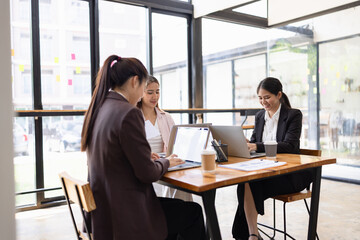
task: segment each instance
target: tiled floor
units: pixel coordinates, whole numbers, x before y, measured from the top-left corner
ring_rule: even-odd
[[[360,240],[360,186],[352,184],[338,182],[327,180],[323,180],[321,186],[321,196],[318,223],[318,232],[320,239],[331,240]],[[17,229],[17,240],[63,240],[76,239],[67,206],[61,206],[52,208],[16,213]],[[236,187],[228,187],[217,190],[216,207],[222,234],[224,240],[228,240],[232,239],[231,232],[232,223],[237,202],[236,197]],[[307,233],[307,226],[308,216],[303,201],[291,203],[287,206],[287,225],[288,231],[297,239],[306,239]],[[266,215],[259,218],[259,222],[270,224],[272,223],[272,200],[266,201]],[[279,201],[277,204],[277,224],[282,227],[282,207]],[[200,203],[201,199],[195,196],[194,200]],[[282,235],[277,235],[276,239],[283,239]],[[79,219],[79,213],[75,216]]]

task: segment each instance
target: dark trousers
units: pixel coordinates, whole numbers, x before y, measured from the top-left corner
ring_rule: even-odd
[[[264,214],[264,201],[267,199],[278,195],[294,193],[301,191],[310,185],[313,180],[312,171],[310,170],[305,170],[300,172],[296,172],[291,174],[275,177],[268,179],[252,182],[249,183],[250,188],[253,196],[255,205],[258,213],[262,215]],[[237,189],[238,201],[239,202],[237,211],[236,212],[232,230],[233,237],[236,239],[246,240],[249,236],[248,226],[245,215],[244,208],[244,184],[239,184]]]
[[[160,203],[163,209],[166,219],[167,223],[168,235],[167,240],[174,240],[178,239],[189,240],[201,240],[205,239],[205,233],[204,220],[201,206],[194,202],[187,202],[179,199],[163,198],[159,197]]]

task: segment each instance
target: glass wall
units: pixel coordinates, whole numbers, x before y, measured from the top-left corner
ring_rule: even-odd
[[[14,108],[19,110],[32,109],[32,94],[33,90],[32,86],[31,51],[31,33],[30,24],[31,26],[30,17],[30,0],[16,0],[10,1],[11,7],[11,44],[12,66],[12,91]]]
[[[188,85],[188,62],[187,25],[187,19],[183,17],[172,16],[158,13],[152,13],[152,27],[153,61],[153,73],[160,83],[160,92],[161,96],[159,102],[160,108],[167,109],[184,109],[188,108],[188,100],[189,96]],[[174,114],[173,117],[176,124],[188,123],[188,119],[187,114]]]
[[[146,8],[102,0],[103,1],[99,1],[99,24],[100,58],[100,65],[102,65],[106,58],[111,55],[115,54],[122,57],[134,57],[139,59],[145,66],[149,67],[147,62],[146,28],[147,21],[146,20],[147,13],[146,12]]]
[[[10,1],[11,5],[11,44],[12,66],[12,85],[13,105],[16,110],[27,110],[33,108],[32,100],[33,96],[31,61],[31,51],[30,6],[30,0],[19,1]],[[14,119],[13,133],[14,155],[15,187],[15,192],[20,192],[29,191],[35,189],[35,165],[34,142],[34,118],[20,118],[18,117]],[[36,201],[35,194],[29,194],[25,195],[20,195],[16,196],[16,205],[23,205],[34,204]]]
[[[66,171],[75,177],[86,180],[87,176],[86,154],[80,151],[80,144],[83,116],[70,116],[63,114],[61,110],[86,110],[91,98],[90,26],[90,1],[74,0],[49,0],[39,1],[39,21],[40,63],[41,77],[33,77],[32,66],[32,58],[31,13],[31,0],[12,0],[11,5],[11,40],[13,101],[15,110],[30,110],[18,114],[22,116],[14,118],[14,156],[16,191],[16,205],[20,207],[27,206],[32,207],[47,201],[58,200],[64,193],[60,190],[21,194],[39,188],[60,188],[59,171]],[[160,80],[162,97],[160,104],[162,108],[188,108],[189,90],[188,47],[188,16],[182,14],[175,16],[151,12],[155,9],[109,1],[99,0],[99,10],[99,18],[100,66],[109,55],[116,54],[123,57],[135,57],[141,60],[148,69],[154,69],[154,75]],[[174,114],[175,123],[188,123],[188,114]],[[51,116],[41,117],[25,117],[34,114],[34,110],[44,110]],[[41,96],[33,96],[33,87],[41,85]],[[147,31],[149,24],[153,24],[152,41],[148,39],[149,35]],[[148,61],[150,52],[153,53],[152,67]],[[147,22],[151,13],[153,22]],[[38,103],[34,109],[35,98]],[[41,157],[35,158],[40,151]]]
[[[359,161],[360,159],[359,151],[360,147],[360,108],[358,104],[360,100],[360,36],[340,40],[327,42],[319,44],[319,76],[321,109],[320,114],[320,129],[321,133],[320,143],[324,154],[338,157],[338,163],[346,163],[360,165]]]
[[[312,82],[315,64],[313,62],[314,53],[310,38],[299,33],[282,29],[273,29],[267,30],[211,20],[203,19],[203,43],[204,77],[205,94],[204,99],[204,106],[208,108],[261,108],[257,98],[256,89],[259,82],[267,76],[271,76],[279,78],[283,85],[284,91],[289,97],[293,107],[302,109],[304,115],[303,126],[309,125],[307,114],[309,106],[307,90],[309,89],[308,82],[310,78]],[[205,121],[217,124],[230,124],[241,125],[244,119],[238,114],[215,114],[206,114]],[[309,141],[305,141],[305,132],[302,136],[302,145],[307,146]],[[247,119],[246,124],[254,124],[254,117]],[[302,29],[302,25],[298,26],[298,32]],[[216,98],[212,96],[222,96]]]

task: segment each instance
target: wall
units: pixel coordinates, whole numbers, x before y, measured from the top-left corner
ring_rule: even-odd
[[[356,34],[360,34],[360,6],[348,9],[334,13],[318,17],[313,20],[313,25],[315,30],[314,33],[314,42],[320,42],[334,39],[349,36]]]
[[[1,135],[0,142],[0,217],[0,229],[1,239],[12,240],[16,239],[15,227],[14,188],[13,152],[12,127],[12,119],[13,113],[12,109],[11,82],[11,69],[10,22],[10,1],[6,0],[1,2],[0,15],[0,64],[1,79],[0,98],[0,131]]]

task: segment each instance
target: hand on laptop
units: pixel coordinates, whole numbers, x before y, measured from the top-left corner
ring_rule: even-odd
[[[179,158],[178,157],[176,154],[172,154],[166,158],[169,160],[170,164],[169,168],[185,163],[186,162]]]
[[[248,149],[251,153],[251,151],[256,151],[257,149],[257,145],[254,143],[247,143]]]

